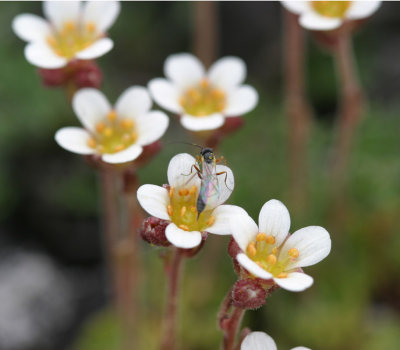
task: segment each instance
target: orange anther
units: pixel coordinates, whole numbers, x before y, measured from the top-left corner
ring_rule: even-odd
[[[113,121],[117,119],[117,114],[115,110],[112,110],[108,113],[107,118],[111,121]]]
[[[187,210],[186,206],[184,206],[181,208],[180,215],[183,216],[184,216]]]
[[[174,190],[175,190],[173,186],[171,186],[169,192],[169,196],[172,198],[174,194]]]
[[[181,224],[180,226],[179,224],[179,228],[183,229],[181,230],[189,231],[189,227],[186,225]]]
[[[95,148],[97,144],[95,139],[93,138],[89,138],[88,141],[88,146],[92,148]]]
[[[197,187],[196,186],[192,186],[189,192],[192,196],[193,195],[197,193]]]
[[[209,216],[211,217],[207,220],[206,225],[209,226],[213,225],[215,222],[215,217],[213,216]]]
[[[256,245],[255,247],[255,242],[251,242],[247,247],[247,251],[250,256],[255,256],[257,252]]]
[[[208,79],[204,78],[200,81],[200,86],[203,88],[205,88],[209,86],[209,82]]]
[[[178,192],[180,196],[185,196],[189,194],[189,190],[185,188],[181,189],[178,191]]]
[[[104,130],[105,126],[106,125],[102,122],[98,122],[96,125],[96,131],[98,132],[102,132]]]
[[[258,233],[256,237],[256,239],[258,242],[263,241],[267,239],[267,235],[264,233]]]
[[[121,121],[121,126],[125,129],[130,129],[132,128],[134,124],[133,120],[129,119],[124,119],[122,120]]]
[[[90,32],[94,32],[96,28],[96,26],[94,22],[91,21],[87,23],[86,26],[87,30]]]
[[[171,205],[168,205],[167,208],[168,215],[171,217],[173,214],[173,209]]]
[[[276,264],[277,260],[276,256],[273,254],[269,254],[271,255],[268,255],[267,260],[266,258],[268,264],[272,265]]]
[[[272,250],[272,254],[277,255],[278,250],[275,246]]]
[[[288,276],[288,274],[286,273],[281,273],[276,276],[278,278],[287,278]]]
[[[269,244],[274,244],[276,241],[275,237],[271,235],[268,235],[266,238],[266,242]]]
[[[298,249],[294,248],[290,248],[292,249],[289,249],[288,254],[291,258],[295,259],[298,258],[299,254],[299,253]]]
[[[103,131],[104,136],[108,137],[112,136],[113,132],[113,129],[109,127],[105,127]]]

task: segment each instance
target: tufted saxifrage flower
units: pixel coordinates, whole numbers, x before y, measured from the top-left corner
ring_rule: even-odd
[[[307,29],[324,31],[325,30],[332,30],[339,27],[347,20],[357,20],[371,16],[377,10],[381,4],[381,1],[369,0],[371,1],[280,1],[286,9],[300,16],[299,21],[302,26]]]
[[[196,247],[202,242],[202,232],[224,235],[230,234],[229,217],[238,214],[246,215],[245,211],[239,207],[231,205],[220,205],[228,199],[234,186],[234,179],[232,171],[227,167],[223,165],[217,165],[217,172],[226,171],[226,184],[225,181],[225,176],[221,175],[217,177],[219,184],[220,191],[218,199],[213,206],[206,206],[199,216],[196,206],[200,188],[201,181],[196,173],[191,173],[191,170],[196,161],[191,155],[183,153],[173,157],[169,163],[167,175],[168,177],[169,189],[162,187],[148,184],[140,187],[137,193],[138,200],[144,210],[153,216],[164,220],[168,220],[171,223],[166,227],[165,234],[168,241],[177,247],[187,249]]]
[[[28,42],[25,48],[25,57],[32,64],[42,68],[55,69],[66,66],[68,62],[74,59],[87,60],[94,59],[103,55],[112,49],[113,41],[106,37],[106,32],[113,24],[120,11],[120,3],[115,1],[90,1],[83,5],[80,1],[47,1],[42,4],[46,19],[32,14],[22,14],[15,17],[12,24],[14,32],[22,39]]]
[[[81,89],[74,95],[72,103],[74,111],[84,128],[76,127],[66,127],[61,129],[56,133],[55,138],[58,144],[65,149],[75,153],[87,155],[95,154],[100,155],[102,160],[107,163],[123,163],[135,160],[143,152],[143,146],[153,143],[163,135],[168,127],[169,119],[162,111],[150,111],[152,101],[145,87],[133,86],[125,91],[119,98],[113,108],[103,94],[98,90],[91,88]]]
[[[149,81],[149,89],[155,101],[165,109],[181,116],[181,124],[187,129],[194,131],[210,130],[220,128],[227,117],[238,117],[252,110],[258,102],[258,95],[255,89],[248,85],[242,85],[246,75],[246,64],[238,57],[224,57],[215,62],[207,72],[200,60],[191,54],[183,53],[169,56],[166,60],[164,66],[164,73],[167,79],[157,78]]]
[[[241,350],[278,350],[275,341],[267,334],[263,332],[252,332],[246,336],[243,341],[241,345]],[[290,350],[310,350],[309,348],[303,347],[296,347]]]
[[[235,257],[240,265],[246,269],[252,276],[266,280],[272,280],[282,288],[292,291],[301,291],[311,286],[314,281],[311,277],[302,272],[301,267],[313,265],[325,258],[329,254],[331,247],[331,242],[329,234],[324,228],[317,226],[310,226],[299,230],[290,235],[289,231],[290,225],[290,217],[287,208],[279,200],[269,200],[262,208],[259,215],[259,223],[258,227],[251,217],[247,215],[238,215],[231,218],[231,234],[242,251]]]

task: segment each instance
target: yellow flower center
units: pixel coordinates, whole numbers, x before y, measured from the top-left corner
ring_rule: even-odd
[[[172,186],[169,191],[170,203],[167,208],[168,213],[172,222],[174,223],[180,228],[186,231],[205,231],[207,227],[211,226],[214,223],[215,219],[212,215],[212,210],[205,210],[199,215],[196,207],[198,195],[198,189],[195,185],[190,188],[182,187],[178,189]]]
[[[250,259],[257,263],[260,267],[269,272],[275,277],[280,278],[284,278],[288,275],[286,271],[289,263],[299,257],[299,251],[295,248],[290,248],[286,256],[279,256],[280,249],[274,245],[276,241],[274,236],[263,233],[258,233],[255,241],[250,242],[247,247],[246,253]]]
[[[104,119],[96,124],[95,131],[92,136],[88,141],[88,145],[99,153],[101,154],[106,153],[115,153],[124,150],[135,142],[138,137],[133,120],[129,119],[118,118],[117,114],[113,109]]]
[[[69,59],[74,57],[76,53],[90,46],[93,42],[99,38],[99,36],[96,30],[96,26],[93,22],[89,22],[84,25],[80,25],[75,23],[71,21],[66,21],[62,29],[47,37],[47,42],[51,47],[56,54]]]
[[[311,5],[316,12],[321,15],[326,17],[337,18],[343,18],[345,15],[350,6],[351,2],[352,1],[311,1]]]
[[[199,84],[195,86],[190,88],[186,91],[180,99],[180,103],[186,113],[195,116],[206,116],[214,113],[221,112],[225,108],[226,104],[226,96],[224,92],[217,88],[213,87],[207,79],[203,79]]]

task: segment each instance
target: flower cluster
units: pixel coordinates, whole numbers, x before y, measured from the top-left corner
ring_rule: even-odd
[[[299,21],[302,26],[307,29],[323,31],[337,29],[347,20],[359,20],[370,16],[381,6],[381,1],[372,0],[370,1],[292,1],[280,1],[286,9],[300,16]]]

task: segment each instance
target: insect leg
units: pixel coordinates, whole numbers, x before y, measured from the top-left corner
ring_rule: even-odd
[[[229,186],[228,187],[226,180],[227,182],[227,177],[228,175],[226,171],[224,171],[222,172],[216,173],[217,177],[219,175],[225,174],[225,178],[224,181],[227,188],[231,191],[233,191],[233,189],[230,189]]]

